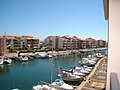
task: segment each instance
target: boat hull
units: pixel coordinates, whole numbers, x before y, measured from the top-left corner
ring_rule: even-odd
[[[76,80],[69,80],[63,79],[63,80],[66,84],[78,86],[83,80],[83,78]]]

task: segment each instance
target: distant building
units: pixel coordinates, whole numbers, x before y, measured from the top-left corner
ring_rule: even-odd
[[[15,36],[9,35],[5,35],[3,36],[5,40],[5,43],[6,49],[19,49],[20,47],[20,36]]]
[[[0,54],[2,55],[4,52],[4,38],[0,36]]]
[[[60,49],[66,50],[67,49],[68,50],[73,49],[77,49],[84,48],[83,41],[83,40],[75,36],[71,37],[70,38],[67,34],[66,36],[60,36],[62,37],[58,36],[48,36],[44,41],[48,46],[52,48],[53,46],[53,49],[57,49],[55,50]]]
[[[55,49],[63,49],[63,39],[58,36],[48,36],[44,41],[48,46],[49,47]]]
[[[84,40],[75,36],[73,36],[73,38],[76,42],[76,48],[79,49],[84,48],[85,44],[84,46]]]
[[[39,48],[47,47],[47,44],[43,42],[40,42],[39,44]]]
[[[39,48],[39,39],[32,36],[21,36],[20,39],[20,48]]]
[[[98,45],[96,45],[96,40],[92,38],[86,38],[86,46],[87,44],[86,48],[94,48]]]
[[[104,40],[97,40],[97,47],[106,47],[107,46],[107,42]]]

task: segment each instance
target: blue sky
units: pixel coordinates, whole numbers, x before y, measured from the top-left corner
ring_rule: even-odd
[[[65,35],[73,36],[77,36],[84,39],[88,37],[92,37],[96,39],[102,39],[107,40],[107,35],[108,31],[107,26],[108,28],[107,22],[104,18],[103,0],[57,0],[0,0],[0,35],[3,35],[5,31],[7,35],[31,35],[41,39],[39,40],[44,40],[47,36],[52,35],[56,36],[56,35],[60,36]]]

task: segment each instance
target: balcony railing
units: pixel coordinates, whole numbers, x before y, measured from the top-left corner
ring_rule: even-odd
[[[110,87],[111,89],[109,90],[120,90],[120,84],[118,78],[117,73],[113,73],[113,71],[110,75]]]

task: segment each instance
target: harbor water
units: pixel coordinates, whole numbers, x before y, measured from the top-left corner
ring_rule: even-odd
[[[21,90],[32,90],[32,88],[35,84],[36,85],[40,83],[40,80],[45,82],[50,83],[54,81],[55,79],[59,78],[58,75],[60,69],[68,70],[72,67],[77,66],[75,65],[79,65],[79,61],[80,63],[82,57],[84,57],[83,53],[80,54],[82,55],[76,56],[71,55],[67,56],[60,56],[56,58],[44,59],[36,59],[30,60],[27,62],[21,62],[15,61],[10,64],[8,64],[0,65],[0,90],[12,90],[14,88],[19,88]]]
[[[48,83],[52,83],[50,82],[53,81],[57,78],[58,78],[58,75],[59,69],[64,68],[62,69],[67,69],[67,70],[76,65],[78,65],[78,63],[80,59],[81,58],[77,58],[73,56],[62,56],[52,59],[36,59],[30,60],[27,62],[13,62],[12,64],[8,64],[0,65],[0,90],[12,90],[14,88],[19,88],[21,90],[31,90],[33,86],[33,85],[37,85],[40,81],[40,80]],[[58,60],[58,64],[57,62]]]

